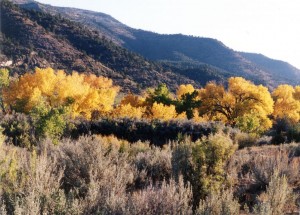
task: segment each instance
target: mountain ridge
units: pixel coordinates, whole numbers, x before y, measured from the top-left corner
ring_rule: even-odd
[[[23,10],[7,1],[1,1],[1,9],[2,29],[0,41],[3,46],[3,52],[8,58],[12,58],[15,66],[14,70],[21,70],[25,71],[36,67],[45,67],[49,66],[60,69],[71,70],[75,70],[79,72],[89,72],[105,76],[111,78],[126,91],[130,91],[137,92],[143,89],[157,85],[162,81],[170,86],[174,91],[178,86],[178,84],[189,83],[198,84],[187,78],[163,69],[161,66],[146,60],[141,56],[131,52],[103,37],[96,32],[74,22],[61,17],[35,11],[31,10]]]
[[[284,61],[280,60],[273,59],[266,56],[262,54],[257,53],[253,53],[239,52],[241,55],[250,60],[254,63],[262,68],[267,71],[271,71],[279,76],[283,78],[288,74],[285,73],[288,71],[286,70],[287,66],[290,70],[288,72],[291,73],[287,75],[292,78],[290,79],[299,79],[300,77],[299,69],[288,63]]]
[[[106,38],[114,43],[142,56],[148,60],[158,62],[167,70],[171,70],[181,77],[185,77],[187,81],[192,80],[197,84],[203,85],[210,80],[224,81],[231,76],[241,76],[258,84],[263,84],[271,88],[273,88],[280,84],[287,83],[293,85],[300,84],[300,70],[282,61],[279,62],[271,59],[262,64],[262,61],[268,57],[262,56],[257,56],[251,53],[238,52],[228,47],[218,40],[209,38],[189,36],[178,34],[174,35],[162,34],[131,28],[115,19],[111,16],[103,13],[73,8],[61,7],[56,7],[39,3],[34,1],[18,0],[14,0],[23,8],[51,14],[55,16],[59,15],[71,20],[79,23],[88,28],[98,32],[99,36]],[[277,66],[269,66],[266,64],[272,64],[277,62]],[[282,68],[279,71],[278,67]]]

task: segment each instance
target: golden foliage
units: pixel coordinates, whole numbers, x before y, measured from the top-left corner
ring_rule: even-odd
[[[188,85],[180,85],[176,92],[177,98],[180,99],[181,99],[181,97],[185,94],[190,93],[190,94],[194,92],[195,91],[194,87],[190,84],[186,84]]]
[[[64,71],[60,70],[56,72],[52,68],[41,69],[37,68],[34,73],[27,73],[11,83],[9,87],[4,90],[3,94],[5,103],[12,107],[14,109],[18,111],[27,113],[31,111],[33,107],[37,106],[40,102],[44,102],[52,107],[57,107],[66,105],[70,105],[71,112],[74,117],[82,115],[90,119],[92,111],[107,112],[111,110],[119,88],[112,85],[112,81],[109,79],[92,75],[79,74],[73,71],[72,75],[67,75]]]
[[[209,121],[209,117],[206,115],[199,116],[201,115],[199,115],[199,111],[196,109],[194,109],[193,112],[194,117],[192,119],[193,121],[198,123],[202,122],[206,122]]]
[[[135,107],[131,106],[131,104],[127,103],[129,104],[122,104],[117,107],[113,110],[113,117],[120,118],[135,118],[140,119],[144,115],[146,107]]]
[[[263,118],[265,122],[263,130],[268,129],[271,125],[271,121],[267,116],[273,112],[273,100],[267,88],[261,85],[256,85],[240,77],[233,77],[228,79],[228,90],[225,90],[224,85],[219,85],[213,82],[209,82],[205,87],[199,91],[200,96],[202,103],[199,110],[201,114],[207,114],[211,119],[218,118],[226,123],[233,125],[235,125],[237,118],[253,112],[259,113],[259,117]]]
[[[176,118],[177,114],[175,108],[175,106],[173,105],[168,106],[161,103],[159,103],[155,102],[152,106],[151,109],[152,117],[153,119],[170,120]]]
[[[125,95],[118,106],[114,109],[113,107],[119,88],[113,85],[112,80],[107,78],[101,77],[91,74],[81,74],[74,72],[68,75],[62,70],[55,71],[51,68],[41,69],[37,68],[34,73],[27,73],[20,77],[11,80],[8,86],[5,81],[9,80],[8,75],[8,71],[1,70],[3,78],[3,101],[5,106],[17,111],[27,113],[31,112],[34,108],[41,104],[54,108],[63,107],[68,107],[73,117],[80,116],[91,118],[92,113],[96,112],[101,115],[116,117],[143,118],[167,120],[174,119],[186,119],[189,115],[195,122],[200,122],[212,120],[219,121],[239,127],[243,130],[251,130],[251,132],[259,133],[264,131],[272,126],[272,122],[268,115],[272,114],[274,118],[287,118],[294,122],[300,121],[300,86],[293,87],[288,85],[280,85],[272,92],[272,96],[266,87],[260,85],[256,85],[240,77],[233,77],[228,79],[228,89],[224,85],[213,82],[207,83],[205,87],[200,89],[196,89],[190,84],[184,85],[180,85],[176,93],[177,99],[172,97],[166,85],[160,85],[147,95],[143,97],[132,94]]]
[[[124,105],[129,104],[133,107],[140,107],[144,106],[145,100],[145,98],[135,95],[130,93],[131,94],[126,95],[121,101],[121,105]]]
[[[179,114],[176,116],[176,119],[183,120],[187,119],[187,115],[186,112],[183,112]]]
[[[272,92],[272,96],[273,96],[275,102],[274,106],[274,110],[273,114],[274,118],[286,118],[290,120],[292,122],[298,122],[300,118],[300,103],[299,98],[300,86],[296,87],[297,91],[292,86],[288,85],[280,85]],[[295,97],[299,99],[296,100]]]

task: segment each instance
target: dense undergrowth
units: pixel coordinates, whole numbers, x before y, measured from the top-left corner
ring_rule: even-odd
[[[187,136],[193,141],[195,141],[203,137],[220,132],[228,134],[233,141],[238,144],[240,149],[245,147],[296,142],[300,142],[300,124],[291,124],[287,121],[283,120],[276,121],[272,129],[263,135],[258,135],[251,133],[243,132],[238,129],[227,126],[220,122],[196,122],[189,120],[174,120],[168,121],[124,118],[104,118],[96,120],[89,120],[81,118],[73,119],[60,118],[56,115],[46,115],[45,118],[38,119],[34,116],[21,113],[14,113],[10,114],[0,114],[1,119],[0,124],[3,133],[6,137],[6,141],[16,146],[25,147],[29,149],[36,146],[42,138],[51,138],[56,145],[61,138],[69,138],[76,139],[81,136],[86,135],[99,135],[108,136],[113,135],[118,138],[126,140],[131,143],[139,141],[149,141],[151,145],[162,146],[166,144],[170,141],[179,140]]]
[[[50,139],[39,140],[29,149],[14,146],[13,144],[3,143],[0,149],[0,170],[1,178],[0,182],[1,214],[238,214],[242,213],[255,214],[281,214],[297,210],[296,195],[300,185],[300,144],[255,147],[238,150],[238,140],[230,133],[222,129],[194,141],[186,136],[159,147],[140,141],[133,143],[111,136],[101,136],[97,135],[81,136],[77,139],[64,138],[54,145]]]

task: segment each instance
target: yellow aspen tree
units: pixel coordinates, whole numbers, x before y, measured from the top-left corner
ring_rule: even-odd
[[[152,119],[169,120],[176,118],[177,114],[175,108],[175,106],[173,105],[168,106],[161,103],[154,102],[151,108]]]
[[[224,115],[224,122],[226,122],[227,121],[229,117],[227,112],[226,107],[225,101],[226,93],[225,89],[223,85],[219,85],[214,82],[210,82],[206,84],[205,88],[201,88],[199,91],[199,95],[201,99],[202,102],[199,108],[199,113],[202,117],[204,115],[210,119],[208,120],[213,120],[218,114]],[[229,100],[228,98],[227,101]]]
[[[134,118],[141,119],[143,116],[145,111],[145,107],[134,107],[130,105],[132,104],[121,104],[115,108],[112,113],[112,116],[116,118]]]
[[[81,115],[87,118],[90,118],[93,111],[106,112],[111,110],[116,96],[118,92],[119,88],[113,85],[111,80],[103,77],[97,77],[93,75],[78,74],[77,72],[73,72],[71,75],[67,75],[64,71],[60,70],[56,72],[52,68],[42,69],[37,68],[34,73],[26,73],[18,79],[10,83],[9,87],[6,88],[3,93],[5,103],[12,107],[16,111],[28,113],[41,102],[52,107],[69,106],[73,117]]]
[[[278,118],[286,118],[295,123],[299,121],[300,117],[300,100],[295,100],[298,96],[298,89],[300,88],[297,88],[297,94],[295,88],[289,85],[279,85],[272,93],[273,98],[275,102],[273,115],[275,119]]]
[[[130,104],[133,107],[144,107],[145,105],[145,101],[146,99],[140,96],[135,95],[131,93],[130,93],[123,97],[123,98],[120,103],[122,105]]]
[[[177,90],[176,93],[177,99],[181,99],[181,97],[185,94],[190,93],[188,94],[192,94],[195,90],[193,86],[194,85],[188,84],[186,85],[180,85]]]
[[[300,86],[298,85],[299,86],[295,86],[294,89],[295,91],[293,95],[295,99],[295,100],[300,101]]]
[[[193,114],[194,116],[191,120],[198,123],[202,122],[206,122],[210,121],[209,117],[206,115],[199,116],[201,115],[199,115],[199,111],[196,109],[194,109]]]
[[[53,69],[49,68],[45,69],[39,69],[37,68],[34,74],[28,73],[25,74],[18,79],[12,81],[9,85],[3,92],[3,101],[17,111],[27,113],[35,106],[37,101],[41,101],[43,95],[46,102],[49,102],[49,97],[51,97],[54,90],[55,85],[56,81],[56,76]]]

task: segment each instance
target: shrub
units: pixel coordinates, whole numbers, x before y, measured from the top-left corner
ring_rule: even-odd
[[[91,204],[97,202],[102,203],[98,201],[105,201],[105,195],[111,192],[125,192],[126,187],[131,183],[133,183],[135,173],[135,169],[131,167],[128,161],[128,153],[119,153],[119,148],[112,145],[104,144],[101,140],[94,137],[82,137],[77,141],[65,140],[64,144],[60,147],[61,153],[60,162],[65,164],[65,168],[64,175],[62,179],[63,184],[62,185],[65,190],[68,191],[75,189],[79,191],[80,196],[92,195],[89,189],[92,180],[96,187],[100,193],[98,197],[91,200]]]
[[[254,207],[254,214],[273,215],[279,215],[283,214],[291,209],[295,207],[295,200],[291,189],[288,184],[287,177],[283,175],[284,176],[280,176],[279,172],[275,171],[271,178],[269,185],[266,191],[259,196],[260,203]]]
[[[270,123],[267,117],[263,117],[256,113],[250,113],[242,116],[237,117],[236,121],[237,121],[236,125],[241,131],[256,135],[263,133],[265,130],[271,127],[271,125],[265,125],[269,123]]]
[[[36,131],[36,137],[39,138],[50,138],[54,141],[53,142],[57,144],[59,139],[61,138],[64,133],[65,128],[66,130],[67,120],[66,118],[67,108],[63,107],[57,108],[52,108],[43,104],[40,104],[31,110],[30,115],[33,121],[34,126]]]
[[[286,176],[289,183],[294,184],[300,181],[300,164],[298,160],[292,157],[290,157],[290,154],[287,150],[279,149],[268,155],[263,155],[257,156],[251,163],[253,175],[256,181],[256,183],[260,184],[263,186],[267,186],[265,185],[269,184],[273,174],[275,174],[274,170],[278,171],[277,174]]]
[[[3,129],[3,134],[7,137],[7,141],[13,144],[13,145],[22,147],[31,148],[35,145],[35,141],[34,134],[35,132],[33,127],[32,122],[30,117],[24,114],[18,113],[14,113],[12,114],[8,114],[4,116],[3,117],[1,121],[1,126]]]
[[[141,152],[136,155],[133,161],[138,171],[142,173],[143,171],[146,172],[148,180],[148,184],[150,182],[156,183],[160,181],[166,180],[168,181],[171,177],[172,172],[171,161],[172,154],[171,150],[169,146],[167,146],[162,149],[161,149],[157,147],[153,147],[152,149],[145,152]]]
[[[287,134],[287,133],[289,130],[293,130],[293,125],[291,121],[289,119],[285,118],[279,118],[277,119],[276,119],[274,124],[273,127],[273,131],[274,131],[272,135],[273,136],[272,140],[272,144],[280,144],[284,143],[288,141]],[[294,135],[292,131],[292,136]]]
[[[267,189],[268,184],[270,183],[271,177],[274,173],[274,169],[278,171],[279,176],[285,176],[288,182],[291,187],[298,187],[300,182],[300,160],[297,156],[299,144],[294,143],[278,146],[268,146],[254,147],[238,150],[230,160],[226,166],[226,170],[228,178],[231,182],[235,184],[235,195],[238,196],[241,204],[247,204],[251,209],[257,202],[257,196]]]
[[[287,131],[287,141],[290,142],[294,141],[296,142],[300,142],[300,124],[299,123],[292,126]]]
[[[272,140],[272,137],[270,136],[265,135],[261,136],[261,137],[257,139],[256,144],[259,146],[266,145],[270,145]]]
[[[63,168],[60,164],[59,166],[56,158],[53,153],[51,156],[46,153],[38,154],[34,151],[31,153],[23,149],[18,149],[3,145],[1,148],[1,166],[0,164],[1,174],[0,187],[1,189],[2,211],[4,207],[8,215],[9,214],[53,214],[72,213],[76,211],[76,205],[71,201],[67,201],[64,193],[60,188]]]
[[[196,123],[192,121],[184,120],[167,121],[162,121],[156,120],[150,121],[143,119],[136,119],[122,118],[120,119],[102,119],[94,121],[78,120],[74,123],[75,127],[72,132],[73,133],[73,137],[77,137],[81,135],[99,134],[102,135],[113,135],[121,139],[124,139],[132,143],[140,140],[143,141],[148,141],[155,145],[161,146],[169,142],[177,139],[178,134],[190,136],[194,142],[195,141],[203,137],[213,133],[214,134],[222,131],[229,134],[235,129],[228,127],[221,123],[217,122],[208,122]]]
[[[168,184],[165,180],[161,186],[156,186],[150,185],[145,189],[141,191],[134,192],[131,196],[129,200],[129,214],[137,214],[135,215],[144,214],[162,214],[192,214],[192,209],[191,205],[192,195],[190,184],[184,185],[183,178],[180,176],[177,184],[172,178]]]
[[[265,190],[267,186],[271,187],[273,169],[278,169],[279,178],[285,176],[285,180],[293,187],[299,187],[299,155],[299,144],[290,144],[282,147],[274,146],[255,147],[239,150],[230,158],[237,145],[230,139],[231,131],[226,134],[220,132],[194,142],[191,138],[185,137],[162,148],[150,146],[149,142],[139,142],[131,144],[127,141],[111,136],[102,137],[98,136],[81,137],[77,140],[65,139],[58,145],[54,145],[50,139],[40,142],[30,151],[26,149],[4,144],[0,148],[0,213],[15,214],[198,214],[233,214],[238,213],[238,205],[233,196],[233,190],[225,190],[233,182],[235,188],[234,192],[242,204],[247,203],[252,211],[251,202],[243,197],[260,195],[260,203],[256,209],[269,208],[269,197],[264,197],[272,192],[260,193]],[[288,211],[287,207],[294,208],[293,201],[285,201],[284,211]],[[260,186],[253,190],[252,184]]]
[[[2,127],[0,125],[0,146],[4,143],[6,138],[4,134],[3,135],[3,131],[4,131]]]
[[[235,135],[234,140],[235,138],[235,140],[238,144],[239,149],[241,149],[247,147],[255,146],[257,143],[257,136],[253,134],[244,133],[240,132],[237,132]]]
[[[227,161],[235,151],[237,147],[229,137],[229,136],[222,133],[218,133],[202,139],[194,143],[188,142],[184,144],[176,145],[173,151],[172,165],[175,176],[181,173],[186,181],[190,181],[193,189],[193,195],[194,207],[198,205],[199,201],[206,196],[207,196],[210,190],[219,190],[221,186],[226,182],[226,179],[224,170],[224,166]]]
[[[238,215],[240,211],[240,206],[237,200],[235,200],[233,196],[233,192],[234,191],[231,189],[226,190],[213,191],[203,200],[201,200],[196,212],[197,215],[221,215],[219,214],[226,215]]]

